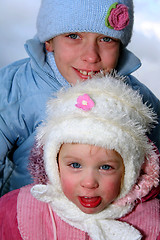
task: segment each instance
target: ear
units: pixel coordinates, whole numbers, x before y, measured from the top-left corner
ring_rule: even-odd
[[[53,52],[54,48],[53,50],[53,44],[52,39],[45,42],[45,44],[46,50],[49,52]]]

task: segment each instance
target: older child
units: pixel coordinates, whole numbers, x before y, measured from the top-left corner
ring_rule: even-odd
[[[27,239],[34,240],[55,239],[66,240],[71,239],[84,240],[104,240],[108,239],[117,240],[136,240],[140,239],[151,240],[160,239],[160,218],[159,214],[160,206],[158,199],[152,199],[154,190],[158,186],[159,166],[158,155],[155,148],[146,135],[155,122],[155,113],[143,103],[141,97],[127,85],[122,78],[106,76],[102,78],[94,78],[85,82],[77,84],[72,88],[60,92],[56,99],[52,99],[48,104],[48,117],[45,123],[39,127],[37,137],[37,144],[32,153],[30,168],[35,180],[36,185],[29,185],[7,194],[0,199],[0,238],[4,240],[13,239]]]
[[[122,0],[118,1],[108,0],[90,0],[84,1],[74,0],[42,0],[42,2],[37,20],[37,36],[26,43],[25,48],[29,55],[29,59],[23,59],[0,70],[0,105],[0,187],[1,195],[11,190],[15,189],[32,182],[29,172],[27,171],[28,157],[32,146],[34,142],[35,132],[36,128],[45,117],[44,111],[46,103],[53,93],[64,87],[68,88],[78,80],[83,81],[100,72],[109,72],[113,69],[116,69],[120,75],[126,75],[128,84],[134,89],[139,91],[143,97],[143,101],[152,106],[159,116],[160,107],[159,100],[142,84],[133,77],[130,74],[140,67],[140,61],[130,52],[125,48],[131,39],[133,24],[133,5],[132,0]],[[159,148],[159,138],[160,128],[158,124],[152,131],[149,137]]]

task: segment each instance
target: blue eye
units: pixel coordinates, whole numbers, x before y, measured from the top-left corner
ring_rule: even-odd
[[[72,39],[78,39],[80,37],[76,34],[69,34],[68,37]]]
[[[103,36],[102,41],[106,42],[110,42],[114,40],[113,39],[109,37],[104,37]]]
[[[108,170],[112,169],[112,167],[108,165],[103,165],[99,168],[103,170]]]
[[[69,165],[72,167],[75,168],[81,168],[81,165],[79,163],[75,162]]]

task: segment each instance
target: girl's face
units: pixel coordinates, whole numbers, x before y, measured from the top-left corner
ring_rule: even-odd
[[[116,151],[90,145],[84,144],[63,144],[60,150],[58,159],[59,163],[59,169],[62,188],[64,193],[66,197],[76,205],[79,209],[85,213],[89,214],[98,213],[104,209],[112,202],[116,199],[120,192],[122,181],[123,181],[124,169],[123,161],[121,157]]]
[[[46,42],[46,49],[49,51],[53,51],[54,53],[56,64],[60,72],[65,79],[70,83],[75,84],[78,80],[83,81],[89,78],[93,75],[101,70],[105,72],[109,72],[116,67],[118,61],[120,49],[120,41],[106,36],[102,34],[92,33],[84,33],[75,33],[63,34],[56,37]]]

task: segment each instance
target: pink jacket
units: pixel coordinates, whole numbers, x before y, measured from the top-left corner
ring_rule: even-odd
[[[30,185],[17,190],[13,191],[3,196],[0,200],[0,239],[3,240],[48,240],[52,239],[57,240],[91,240],[87,233],[73,227],[66,223],[62,220],[50,209],[49,204],[41,202],[37,200],[30,194],[30,190],[31,186]],[[141,232],[143,236],[143,240],[160,240],[160,202],[157,198],[140,204],[135,208],[133,212],[126,216],[120,219],[121,220],[131,224]]]

